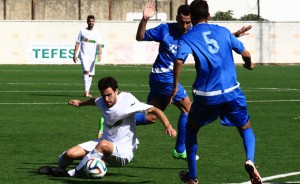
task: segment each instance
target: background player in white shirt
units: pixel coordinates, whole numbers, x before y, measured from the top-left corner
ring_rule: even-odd
[[[86,101],[72,100],[68,103],[75,106],[96,105],[102,113],[102,117],[104,118],[104,127],[101,139],[92,140],[74,147],[70,149],[61,156],[59,160],[59,165],[61,169],[46,167],[44,172],[42,168],[38,169],[41,174],[51,174],[55,176],[81,176],[83,166],[90,158],[97,157],[103,159],[109,166],[124,166],[129,163],[132,159],[137,146],[136,139],[136,134],[135,113],[137,112],[152,113],[158,117],[165,127],[165,133],[173,137],[175,137],[177,133],[175,129],[173,129],[169,121],[163,112],[154,106],[142,103],[134,97],[131,93],[123,92],[118,95],[118,85],[116,80],[110,76],[99,80],[98,87],[102,97],[95,99],[93,98]],[[74,159],[80,159],[83,158],[76,168],[76,170],[65,171],[64,168],[71,164]]]
[[[87,22],[88,26],[87,28],[81,29],[78,35],[75,46],[73,60],[75,64],[77,61],[77,54],[80,46],[79,57],[79,61],[80,59],[82,67],[83,71],[84,91],[84,96],[89,97],[91,97],[90,90],[91,85],[92,81],[92,77],[95,73],[95,66],[96,48],[98,51],[98,62],[102,61],[101,60],[102,49],[101,38],[101,37],[99,33],[96,29],[93,28],[95,23],[95,18],[92,14],[87,17]]]

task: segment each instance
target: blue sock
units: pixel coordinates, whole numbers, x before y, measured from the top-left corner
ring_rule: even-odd
[[[147,125],[146,116],[144,113],[140,112],[139,112],[135,114],[136,124],[136,126],[141,125]]]
[[[255,144],[255,138],[254,134],[252,130],[252,128],[247,128],[249,129],[242,130],[240,133],[241,137],[242,137],[245,150],[246,154],[246,160],[250,160],[254,163]]]
[[[187,134],[186,141],[186,145],[187,157],[189,172],[188,174],[189,178],[193,179],[194,181],[197,177],[196,162],[196,155],[198,147],[197,140],[197,135],[198,131],[192,130],[193,129],[189,126],[187,126],[186,129],[186,136]]]
[[[188,115],[189,114],[181,113],[179,118],[178,121],[177,134],[177,138],[175,148],[177,152],[178,153],[182,153],[186,150],[185,145],[186,129],[186,127]]]

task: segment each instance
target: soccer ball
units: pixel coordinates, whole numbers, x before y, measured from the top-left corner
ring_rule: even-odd
[[[85,172],[88,178],[100,178],[104,177],[107,171],[107,168],[105,163],[102,159],[98,158],[92,158],[88,160],[84,168],[85,168]]]

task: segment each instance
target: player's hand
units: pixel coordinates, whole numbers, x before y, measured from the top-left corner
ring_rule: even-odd
[[[156,10],[155,6],[156,8],[156,3],[152,0],[148,2],[145,6],[143,12],[143,19],[148,20],[156,14],[156,13],[155,9]]]
[[[243,63],[243,67],[249,70],[253,70],[255,66],[256,65],[252,62],[246,62],[244,65]]]
[[[73,58],[73,62],[76,63],[77,59],[77,58],[74,54]]]
[[[168,103],[169,107],[172,103],[173,99],[177,93],[178,89],[179,88],[174,88],[172,92],[168,101]]]
[[[250,25],[247,26],[244,26],[233,34],[237,37],[239,37],[250,34],[246,32],[252,28],[252,26]]]
[[[79,107],[81,103],[81,101],[79,100],[71,100],[67,103],[70,105],[76,106]]]
[[[98,62],[100,62],[102,57],[101,56],[103,55],[99,54],[98,55]]]
[[[165,129],[165,133],[173,137],[176,137],[177,133],[176,130],[171,127],[169,127]]]

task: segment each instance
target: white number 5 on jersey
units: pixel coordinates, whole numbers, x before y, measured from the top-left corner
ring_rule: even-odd
[[[211,34],[211,31],[206,31],[208,32],[203,32],[202,35],[207,45],[209,52],[213,54],[217,53],[219,49],[219,46],[216,40],[212,39],[209,38],[208,35]]]

